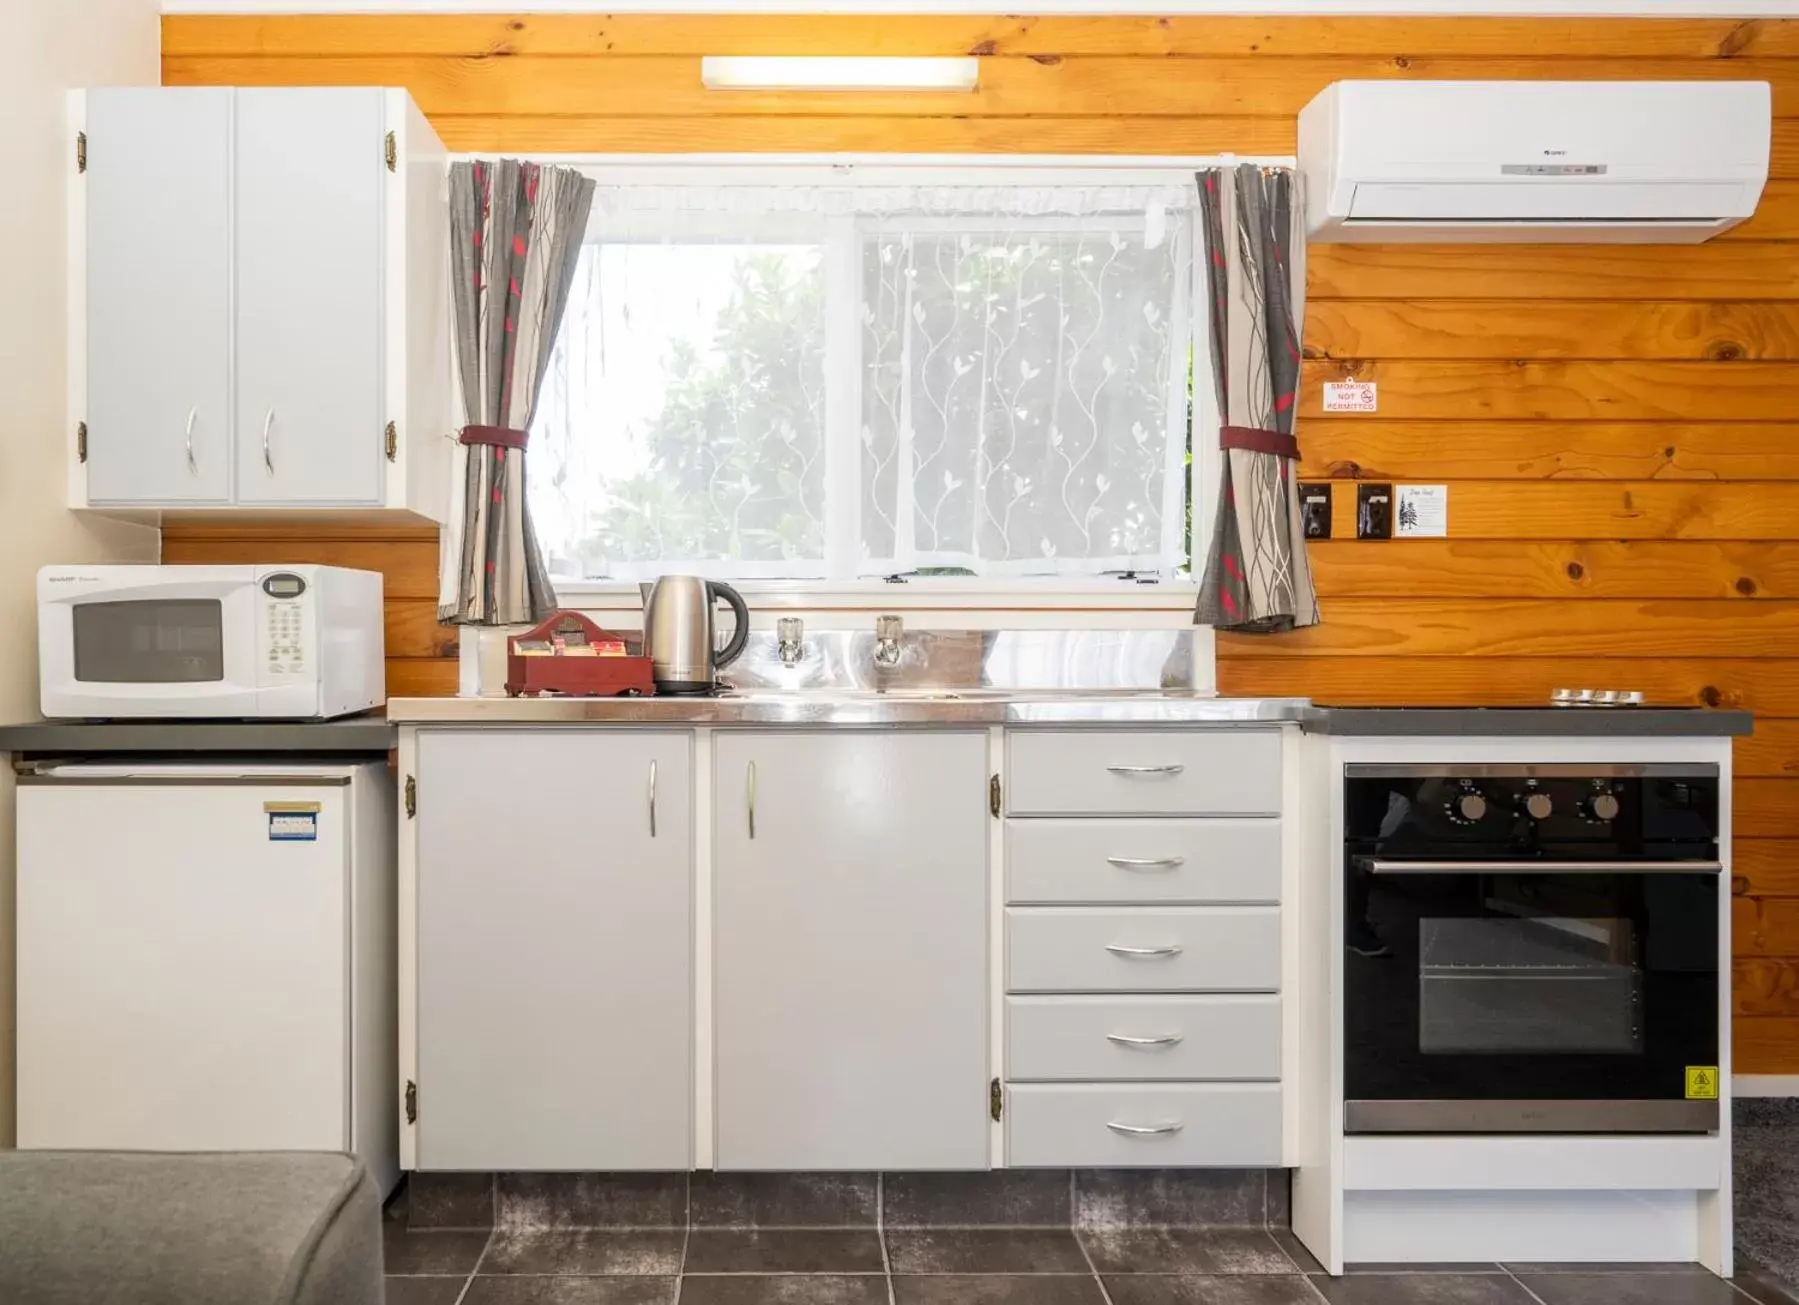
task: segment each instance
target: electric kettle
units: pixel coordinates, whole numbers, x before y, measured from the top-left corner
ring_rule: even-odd
[[[640,585],[643,601],[644,652],[652,659],[652,673],[659,694],[711,694],[716,688],[716,673],[743,653],[749,634],[749,613],[743,597],[730,585],[687,575],[666,575],[653,583]],[[716,649],[715,602],[721,598],[732,607],[736,625],[724,649]]]

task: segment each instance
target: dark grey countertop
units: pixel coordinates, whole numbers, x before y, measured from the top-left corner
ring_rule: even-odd
[[[1306,733],[1339,736],[1376,737],[1574,737],[1578,738],[1729,737],[1750,734],[1753,718],[1749,712],[1690,708],[1625,707],[1457,708],[1417,707],[1344,707],[1314,706],[1300,718]]]
[[[237,753],[382,754],[394,746],[397,732],[381,710],[327,721],[126,721],[43,721],[0,726],[0,751],[22,754]]]

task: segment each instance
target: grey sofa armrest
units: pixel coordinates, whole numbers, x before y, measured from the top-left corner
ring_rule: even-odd
[[[354,1157],[311,1153],[187,1154],[29,1151],[0,1153],[0,1301],[20,1305],[383,1305],[380,1198],[376,1185]]]

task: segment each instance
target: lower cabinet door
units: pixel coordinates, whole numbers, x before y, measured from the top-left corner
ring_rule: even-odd
[[[1281,1166],[1282,1097],[1280,1084],[1113,1084],[1021,1084],[1008,1087],[1005,1104],[1008,1167]]]
[[[554,728],[421,731],[417,781],[418,1168],[428,1170],[673,1170],[691,1162],[691,1016],[692,749],[690,733]]]
[[[719,731],[715,744],[715,908],[716,1164],[719,1169],[984,1169],[989,1159],[987,1004],[987,740],[984,732],[835,730],[828,733]]]

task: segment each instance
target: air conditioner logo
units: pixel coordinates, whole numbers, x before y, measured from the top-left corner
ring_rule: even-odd
[[[101,577],[92,575],[52,575],[45,578],[47,583],[51,584],[100,582]]]
[[[1567,152],[1565,149],[1546,149],[1542,151],[1545,156],[1550,157],[1565,157]]]

